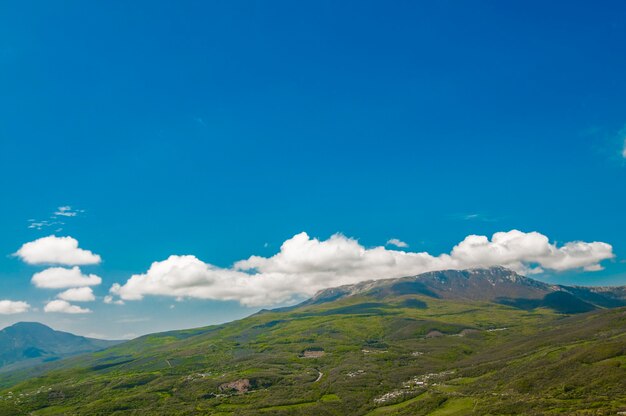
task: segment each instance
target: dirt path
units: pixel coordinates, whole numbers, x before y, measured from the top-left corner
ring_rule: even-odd
[[[318,376],[314,382],[315,383],[319,382],[321,379],[323,375],[323,373],[321,371],[317,370],[318,372]]]

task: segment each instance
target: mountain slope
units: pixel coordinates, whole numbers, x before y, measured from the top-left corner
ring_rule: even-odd
[[[142,412],[151,414],[288,415],[403,415],[460,414],[612,414],[626,410],[626,308],[606,309],[576,295],[496,268],[456,273],[449,272],[365,284],[323,292],[307,303],[287,310],[265,311],[235,322],[204,328],[150,335],[91,354],[56,362],[54,370],[0,392],[0,415],[95,414],[131,415]],[[494,283],[496,289],[485,298],[538,299],[563,291],[596,307],[592,312],[569,315],[541,305],[528,309],[484,299],[477,287]],[[617,288],[600,293],[619,302]],[[467,282],[449,283],[456,278],[472,280]],[[424,285],[403,285],[416,281]]]
[[[42,324],[33,322],[19,322],[0,331],[0,372],[4,372],[33,365],[79,354],[99,350],[114,345],[120,342],[94,339],[78,336],[68,333],[54,330]]]

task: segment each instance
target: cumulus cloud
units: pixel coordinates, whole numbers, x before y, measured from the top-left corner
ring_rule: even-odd
[[[27,303],[22,301],[0,300],[0,314],[5,315],[22,313],[26,312],[30,309],[30,305]]]
[[[79,248],[77,240],[71,237],[57,237],[53,235],[40,238],[31,242],[26,243],[14,254],[28,264],[50,264],[73,265],[81,265],[98,264],[101,260],[100,256],[89,251]]]
[[[581,268],[590,271],[600,269],[600,261],[614,257],[611,245],[600,242],[571,242],[559,247],[542,234],[535,232],[528,233],[514,230],[494,234],[490,240],[487,236],[470,235],[454,247],[450,253],[434,256],[426,252],[409,252],[387,249],[383,247],[365,248],[357,240],[337,234],[324,241],[310,237],[305,233],[298,234],[283,243],[278,253],[271,257],[254,256],[236,263],[230,268],[221,268],[206,263],[191,255],[180,256],[174,255],[163,261],[153,263],[146,273],[131,276],[126,283],[113,285],[109,293],[125,300],[138,300],[148,295],[237,301],[246,306],[272,305],[312,295],[321,289],[368,280],[403,277],[430,271],[501,265],[526,274],[538,273],[545,269],[558,271]]]
[[[68,302],[64,300],[54,300],[47,303],[44,308],[44,312],[49,313],[57,313],[76,314],[80,314],[91,313],[92,311],[88,309],[73,305]]]
[[[147,273],[139,275],[133,275],[124,286],[115,283],[111,289],[111,293],[119,296],[124,300],[137,300],[142,299],[144,295],[160,295],[178,297],[194,297],[208,299],[239,300],[243,298],[255,298],[254,288],[250,287],[247,282],[251,277],[247,274],[239,271],[219,268],[203,262],[191,255],[181,256],[173,255],[164,261],[153,263]]]
[[[624,142],[622,151],[622,155],[625,159],[626,157],[626,139],[624,139]]]
[[[66,301],[85,302],[94,301],[95,297],[91,288],[89,287],[81,287],[77,288],[71,288],[57,295],[58,298]]]
[[[393,239],[388,240],[386,244],[387,245],[393,245],[400,248],[407,248],[408,246],[408,244],[407,243],[396,238],[391,238]]]
[[[599,261],[614,257],[611,245],[600,242],[569,242],[559,248],[555,244],[551,244],[546,236],[536,232],[525,233],[517,230],[495,233],[490,241],[486,236],[470,235],[452,249],[451,258],[460,265],[468,267],[501,265],[526,274],[542,272],[542,268],[559,271],[582,268],[599,270]],[[538,265],[534,268],[530,268],[530,265]]]
[[[75,288],[89,286],[95,286],[100,284],[102,280],[99,276],[92,274],[86,275],[82,273],[79,267],[76,266],[70,269],[61,267],[53,267],[34,274],[31,281],[36,287],[50,289]]]

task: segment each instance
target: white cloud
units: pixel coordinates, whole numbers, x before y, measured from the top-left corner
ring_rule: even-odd
[[[106,304],[112,304],[123,305],[124,303],[124,301],[117,299],[119,300],[115,300],[113,296],[109,295],[108,295],[104,297],[103,302]]]
[[[483,213],[473,212],[468,213],[463,213],[451,214],[449,217],[456,220],[470,221],[491,222],[497,222],[498,218]]]
[[[546,236],[536,232],[525,233],[517,230],[495,233],[490,241],[484,236],[470,235],[455,247],[450,256],[461,265],[473,267],[480,266],[489,266],[497,264],[528,274],[535,272],[541,272],[541,268],[559,271],[581,268],[592,269],[598,269],[600,261],[614,257],[611,245],[600,242],[587,243],[578,241],[567,243],[561,247],[551,244]],[[531,269],[529,265],[538,265],[538,269]]]
[[[223,299],[238,300],[242,297],[255,297],[252,289],[247,287],[246,281],[250,279],[248,274],[238,271],[219,268],[205,263],[193,256],[173,256],[164,261],[153,263],[146,274],[132,276],[124,286],[113,285],[110,293],[119,295],[125,300],[137,300],[142,299],[144,295],[160,295],[178,297],[194,297],[208,299]]]
[[[57,225],[62,225],[65,223],[57,221],[52,221],[44,220],[38,221],[34,219],[29,219],[28,222],[28,227],[29,229],[33,229],[42,230],[43,228],[52,226]]]
[[[78,213],[81,213],[85,211],[83,210],[76,210],[71,208],[73,207],[69,206],[61,206],[57,208],[57,211],[53,212],[55,216],[74,217],[78,215]]]
[[[388,240],[386,244],[387,245],[393,245],[400,248],[407,248],[408,246],[408,244],[396,238],[391,238],[393,239]]]
[[[46,269],[33,275],[31,282],[37,287],[50,289],[73,288],[89,286],[95,286],[100,284],[102,280],[99,276],[92,274],[86,275],[82,273],[79,267],[76,266],[70,269],[59,267],[55,267]]]
[[[306,233],[301,233],[284,242],[276,255],[269,257],[254,256],[238,262],[230,269],[221,268],[205,263],[193,256],[171,256],[164,261],[154,262],[146,273],[134,275],[123,285],[115,284],[109,292],[125,300],[138,300],[148,295],[225,300],[234,300],[249,306],[272,305],[311,295],[321,289],[368,280],[409,276],[429,271],[501,265],[526,274],[540,272],[544,269],[558,271],[581,268],[591,271],[600,269],[600,261],[614,257],[611,245],[599,242],[572,242],[559,247],[541,233],[513,231],[494,233],[491,239],[485,236],[470,235],[454,247],[450,254],[432,255],[426,252],[406,252],[378,247],[367,249],[356,240],[337,234],[324,241],[309,237]]]
[[[0,314],[5,315],[22,313],[26,312],[30,309],[30,305],[27,303],[22,301],[0,300]]]
[[[77,288],[71,288],[57,295],[58,298],[66,301],[85,302],[94,301],[95,297],[91,288],[89,287],[81,287]]]
[[[626,139],[624,139],[623,149],[622,151],[622,155],[625,159],[626,157]]]
[[[73,305],[68,302],[64,300],[54,300],[47,303],[44,308],[44,312],[49,313],[59,313],[76,314],[80,314],[91,313],[92,311],[88,309]]]
[[[89,251],[78,247],[78,241],[71,237],[57,237],[53,235],[40,238],[31,242],[26,243],[14,254],[28,264],[51,264],[74,265],[81,265],[98,264],[101,260],[100,256]]]
[[[54,232],[58,232],[62,230],[62,227],[58,227],[65,224],[64,222],[56,220],[60,217],[68,218],[69,217],[75,217],[79,214],[85,212],[84,210],[80,210],[74,209],[70,206],[67,205],[58,207],[56,211],[50,216],[50,219],[44,220],[28,219],[28,228],[31,229],[41,230],[48,227],[57,226],[57,230]]]

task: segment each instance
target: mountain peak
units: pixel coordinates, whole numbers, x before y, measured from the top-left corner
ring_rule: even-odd
[[[49,336],[57,331],[41,323],[37,322],[18,322],[1,330],[0,333],[9,334],[12,336],[33,336],[41,337],[42,336]]]
[[[4,328],[3,330],[11,328],[18,329],[46,329],[53,330],[53,329],[46,325],[38,322],[36,322],[20,321]]]
[[[495,274],[495,273],[507,275],[523,276],[513,270],[503,266],[497,265],[496,266],[484,267],[477,267],[466,269],[467,272],[472,273],[488,273]]]
[[[358,294],[404,282],[417,281],[437,281],[442,284],[454,280],[462,279],[464,280],[473,279],[490,281],[493,285],[499,282],[535,282],[540,285],[544,284],[518,274],[512,270],[501,266],[492,266],[490,267],[479,267],[467,269],[450,269],[426,272],[416,275],[398,278],[373,280],[326,289],[320,291],[314,295],[312,299],[315,300],[322,298],[326,298],[330,296],[334,298]]]

